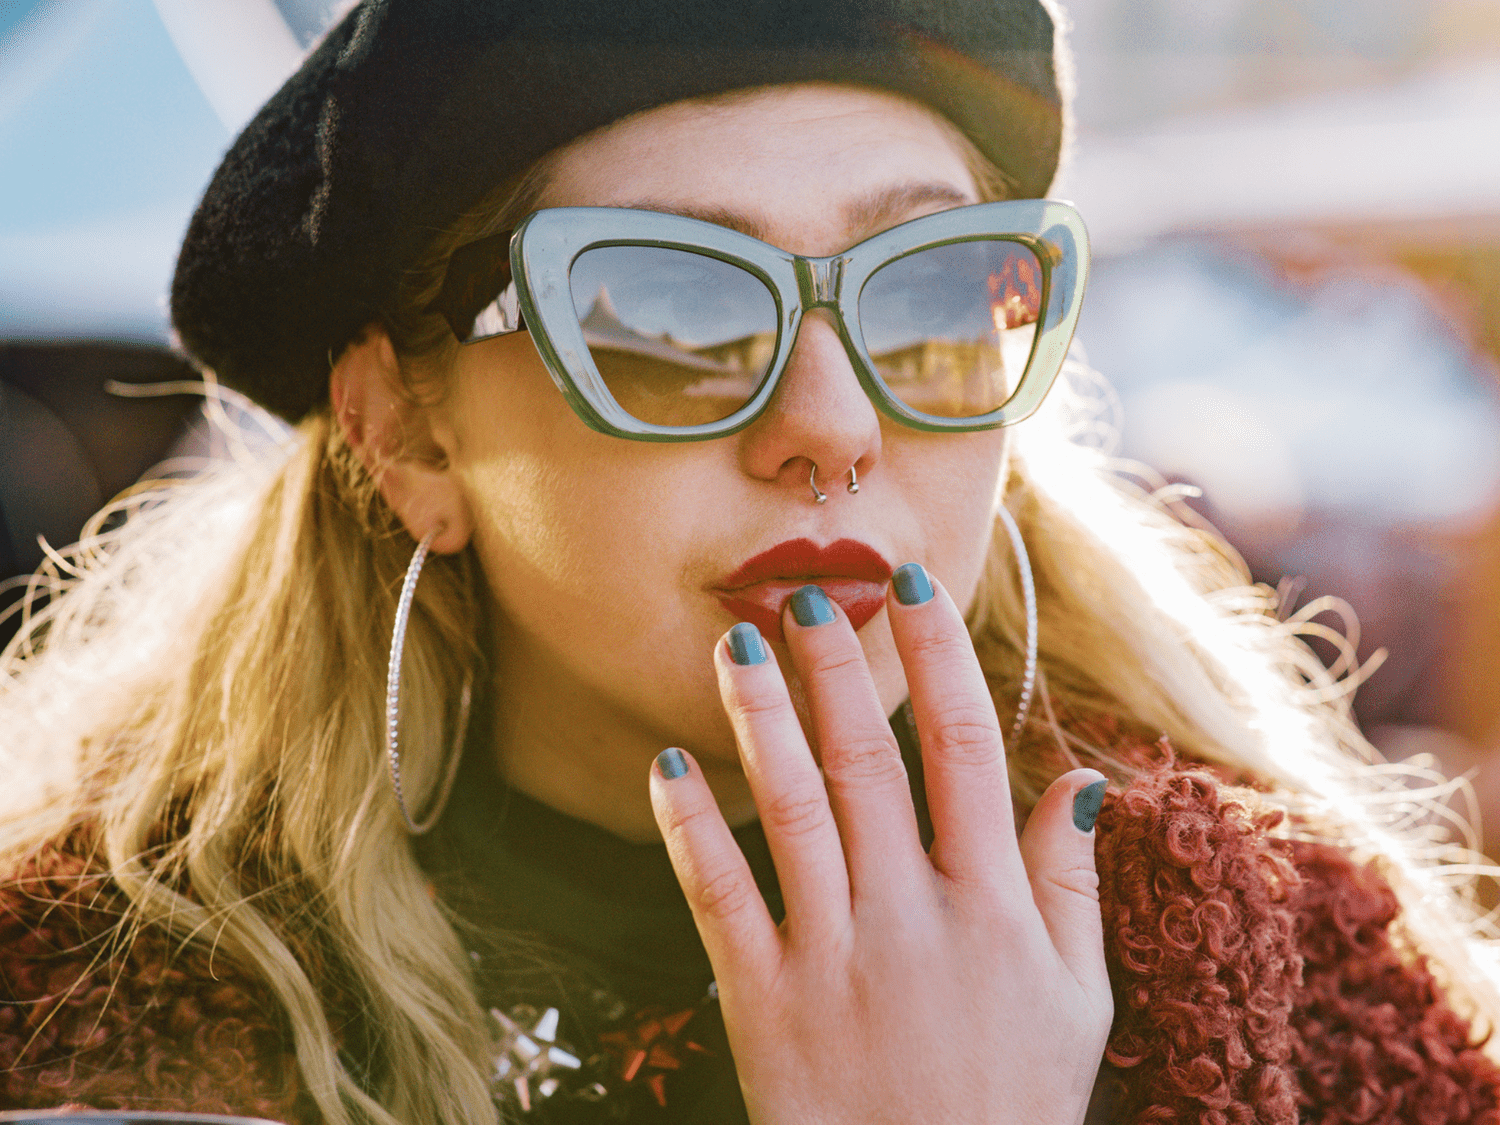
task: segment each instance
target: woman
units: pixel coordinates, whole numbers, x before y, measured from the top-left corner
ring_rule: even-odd
[[[6,816],[1,1046],[9,1104],[245,1112],[287,1121],[786,1121],[1496,1121],[1500,1075],[1479,1048],[1494,992],[1462,903],[1366,810],[1357,738],[1307,653],[1211,541],[1114,479],[1099,454],[1067,440],[1060,404],[1020,426],[1060,367],[1088,267],[1082,230],[1067,207],[1041,203],[1064,132],[1052,14],[1042,6],[570,8],[561,12],[393,2],[360,6],[236,142],[194,218],[173,290],[183,342],[222,378],[299,423],[293,442],[133,503],[136,517],[79,551],[73,581],[8,654],[7,743],[27,782]]]

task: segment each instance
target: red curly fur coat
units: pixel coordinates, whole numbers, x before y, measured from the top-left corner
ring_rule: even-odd
[[[1098,823],[1098,867],[1116,1014],[1103,1082],[1113,1086],[1112,1118],[1121,1122],[1205,1125],[1407,1125],[1500,1125],[1500,1074],[1425,967],[1392,944],[1396,898],[1377,872],[1356,866],[1334,847],[1273,839],[1267,833],[1278,817],[1227,795],[1209,773],[1163,767],[1108,800]],[[144,931],[124,949],[116,945],[117,892],[61,847],[38,857],[0,890],[0,1109],[63,1105],[236,1113],[311,1125],[319,1116],[302,1083],[287,1032],[267,989],[196,945],[182,948],[160,932]]]

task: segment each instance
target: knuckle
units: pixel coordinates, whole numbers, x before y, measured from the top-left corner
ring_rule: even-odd
[[[1035,936],[1032,924],[1017,907],[1014,898],[993,882],[980,879],[961,880],[951,879],[946,889],[948,908],[955,916],[973,925],[980,947],[992,954],[1029,948]]]
[[[841,739],[826,751],[824,757],[825,770],[830,780],[843,784],[872,784],[879,785],[906,781],[906,771],[897,745],[892,737],[874,734]]]
[[[1063,891],[1072,893],[1097,903],[1099,899],[1099,878],[1095,869],[1091,864],[1079,861],[1044,873],[1043,878],[1049,885]]]
[[[717,807],[696,804],[684,807],[670,806],[665,810],[663,832],[665,838],[679,838],[689,841],[695,834],[695,829],[699,822],[710,816],[711,812],[717,814]]]
[[[945,664],[974,659],[972,646],[966,635],[959,636],[947,631],[934,629],[919,631],[907,641],[912,656],[925,663]]]
[[[1003,760],[1003,748],[999,729],[993,713],[986,713],[978,708],[965,708],[945,714],[934,734],[932,751],[949,764],[991,767]]]
[[[700,911],[707,917],[721,921],[740,915],[751,904],[750,889],[736,871],[725,871],[709,877],[698,887],[697,898]]]
[[[783,836],[793,838],[813,833],[821,829],[826,822],[828,815],[826,800],[822,793],[808,793],[790,792],[771,799],[761,811],[762,819],[766,826]]]
[[[852,672],[862,671],[866,666],[862,651],[856,645],[850,649],[841,646],[825,651],[812,654],[807,662],[807,671],[809,678],[840,677]]]
[[[735,706],[743,718],[753,724],[766,720],[779,718],[789,705],[784,695],[772,693],[749,692],[740,694],[735,701]]]

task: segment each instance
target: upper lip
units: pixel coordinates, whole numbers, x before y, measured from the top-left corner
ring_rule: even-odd
[[[884,583],[890,579],[893,567],[876,549],[856,540],[840,539],[821,547],[805,537],[780,543],[748,559],[734,572],[716,584],[719,589],[731,591],[767,580],[830,577],[844,577]]]

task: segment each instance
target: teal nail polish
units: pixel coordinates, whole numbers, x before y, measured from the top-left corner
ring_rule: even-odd
[[[1073,802],[1073,822],[1079,831],[1086,833],[1092,830],[1099,814],[1108,784],[1107,780],[1099,780],[1084,787],[1076,793]]]
[[[727,641],[730,654],[734,663],[743,666],[762,664],[767,658],[761,634],[755,625],[747,622],[741,622],[733,627],[729,632]]]
[[[932,599],[934,591],[926,571],[919,563],[907,563],[897,568],[893,574],[892,581],[898,602],[906,606],[920,605]]]
[[[823,590],[817,586],[809,584],[799,588],[790,599],[794,618],[798,625],[805,627],[816,626],[832,623],[836,618],[832,603]]]
[[[667,780],[677,779],[687,774],[688,770],[688,763],[682,750],[675,747],[670,747],[660,753],[656,759],[656,767],[661,776]]]

